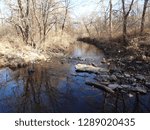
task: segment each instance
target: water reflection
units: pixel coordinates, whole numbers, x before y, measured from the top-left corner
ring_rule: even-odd
[[[73,57],[81,57],[85,59],[91,59],[89,58],[94,59],[92,58],[99,60],[101,57],[101,60],[104,56],[102,52],[102,51],[97,48],[95,48],[95,46],[87,44],[80,42],[78,43],[77,43],[73,49],[72,54]]]
[[[127,94],[123,93],[119,93],[113,96],[98,89],[85,85],[85,81],[91,80],[96,76],[95,74],[79,73],[79,74],[75,72],[74,66],[78,61],[72,63],[68,62],[62,64],[57,58],[57,60],[53,59],[50,63],[45,63],[38,65],[32,65],[27,68],[24,68],[13,71],[8,68],[1,69],[0,72],[0,112],[150,112],[150,94],[145,95],[133,94],[133,97],[131,99]],[[72,56],[75,57],[88,58],[95,59],[99,61],[101,60],[103,56],[102,53],[92,46],[90,45],[79,45],[78,43],[72,51]]]

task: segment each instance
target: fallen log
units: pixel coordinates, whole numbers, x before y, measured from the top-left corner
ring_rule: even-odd
[[[131,92],[129,91],[134,92],[135,92],[143,94],[146,94],[147,92],[147,91],[144,87],[136,86],[138,87],[133,87],[129,85],[121,85],[122,88],[120,89],[127,91]]]
[[[76,72],[77,71],[82,72],[95,73],[97,74],[101,72],[108,72],[108,70],[104,69],[106,68],[96,67],[92,65],[80,64],[79,64],[75,65]]]
[[[114,90],[110,88],[105,85],[94,82],[89,82],[89,81],[85,83],[88,85],[93,86],[97,88],[102,89],[110,93],[114,94],[116,92]]]
[[[144,94],[148,93],[146,92],[148,91],[144,88],[140,87],[134,87],[136,88],[133,87],[129,89],[130,91],[137,92]]]

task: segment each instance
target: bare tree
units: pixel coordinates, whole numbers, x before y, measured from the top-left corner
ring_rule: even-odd
[[[70,4],[70,0],[65,0],[64,3],[65,7],[64,5],[65,9],[65,13],[62,25],[62,36],[63,34],[63,33],[66,21],[67,17]]]
[[[22,2],[21,0],[17,0],[18,8],[19,6],[20,20],[20,24],[16,24],[14,25],[18,26],[22,34],[23,41],[27,44],[28,44],[29,34],[29,26],[28,22],[29,14],[29,4],[30,0],[26,0],[25,7],[23,7]]]
[[[109,10],[109,37],[111,40],[112,36],[112,0],[109,1],[109,7],[110,5]]]
[[[140,33],[142,36],[144,29],[145,17],[147,6],[149,0],[144,0],[144,3],[142,17],[141,22]]]
[[[101,2],[101,21],[103,21],[103,29],[105,30],[107,26],[107,19],[106,12],[107,14],[106,9],[105,1],[103,0],[99,1]]]
[[[29,44],[35,47],[36,46],[38,45],[40,48],[40,46],[43,42],[44,44],[46,39],[47,38],[50,31],[54,28],[55,28],[55,30],[59,27],[62,31],[63,32],[68,14],[69,7],[70,3],[70,0],[65,0],[65,4],[64,6],[62,1],[54,0],[9,0],[11,1],[7,1],[7,6],[8,4],[11,12],[11,16],[9,22],[14,25],[19,35],[21,34],[21,36],[23,40],[26,44]]]
[[[124,43],[127,43],[127,20],[133,5],[134,1],[135,0],[132,0],[129,6],[128,12],[127,10],[126,12],[125,1],[126,0],[122,0],[122,4],[123,14],[123,39]]]
[[[86,22],[83,18],[82,22],[83,20],[83,24],[85,28],[87,33],[88,33],[89,37],[91,37],[91,34],[88,26],[91,24],[87,23]]]

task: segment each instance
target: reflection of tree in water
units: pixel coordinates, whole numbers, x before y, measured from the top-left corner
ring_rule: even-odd
[[[95,46],[88,44],[87,44],[80,42],[78,43],[77,41],[74,45],[74,47],[70,46],[70,50],[69,48],[70,54],[71,54],[75,57],[90,58],[97,58],[95,57],[102,58],[103,56],[103,54],[99,48],[98,50]]]
[[[67,69],[62,67],[62,69],[58,63],[55,64],[51,66],[47,66],[35,65],[34,71],[32,73],[32,67],[27,68],[23,68],[15,71],[11,71],[11,75],[8,76],[12,78],[6,81],[1,84],[0,83],[0,87],[1,85],[0,92],[4,94],[0,96],[0,107],[1,107],[0,111],[23,112],[57,112],[60,110],[62,103],[60,103],[60,97],[62,97],[62,95],[58,89],[58,86],[59,82],[65,78],[65,73],[63,72],[69,69]],[[27,70],[31,68],[31,71]],[[4,110],[2,108],[3,106]]]
[[[58,104],[59,94],[58,90],[57,89],[57,85],[58,81],[55,79],[54,81],[48,73],[46,69],[40,67],[36,67],[36,71],[29,74],[29,76],[27,76],[24,86],[24,93],[21,99],[21,105],[20,103],[21,110],[19,107],[19,111],[28,112],[47,112],[45,111],[51,112],[55,112],[56,105]]]
[[[147,101],[143,101],[144,98],[142,97],[145,96],[138,93],[133,93],[133,97],[129,97],[127,93],[123,93],[122,91],[122,93],[118,92],[115,96],[113,96],[107,93],[107,95],[105,92],[104,96],[105,94],[103,109],[102,113],[103,112],[135,112],[133,113],[142,112],[150,112],[150,104],[147,104],[145,103],[150,101],[150,98],[146,98],[148,99]]]
[[[82,75],[78,76],[74,76],[68,75],[68,65],[60,67],[60,64],[54,64],[54,66],[46,66],[36,65],[33,72],[31,73],[28,72],[28,68],[21,69],[13,72],[5,77],[3,81],[1,81],[0,90],[0,111],[3,112],[150,112],[150,94],[143,95],[136,93],[132,93],[133,97],[128,97],[128,93],[123,92],[119,92],[115,95],[111,95],[102,91],[98,91],[95,89],[85,85],[86,78]]]

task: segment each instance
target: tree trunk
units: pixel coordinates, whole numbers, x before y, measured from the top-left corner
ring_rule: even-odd
[[[142,16],[141,23],[140,34],[142,35],[144,31],[145,17],[147,6],[149,0],[145,0],[144,3]]]
[[[126,43],[127,41],[127,17],[125,15],[123,18],[123,42]]]
[[[88,30],[88,25],[86,25],[86,24],[83,20],[83,23],[87,32],[89,36],[90,38],[91,36],[89,28]]]
[[[65,10],[65,15],[62,26],[62,34],[60,35],[63,35],[64,27],[65,27],[65,23],[67,18],[68,10],[68,5]]]
[[[112,0],[109,1],[110,6],[109,15],[109,37],[111,40],[112,36]]]
[[[126,43],[127,35],[127,29],[126,28],[127,24],[127,20],[125,8],[125,2],[126,1],[122,0],[122,4],[123,14],[123,42]]]
[[[131,1],[129,8],[129,9],[126,13],[125,0],[122,0],[122,4],[123,14],[123,41],[126,45],[127,43],[127,20],[133,5],[134,1],[134,0]]]
[[[29,12],[30,0],[25,0],[27,1],[26,6],[26,16],[25,14],[26,18],[25,26],[26,24],[25,31],[25,39],[26,37],[25,41],[27,45],[28,44],[29,34],[29,24],[28,26],[29,23],[28,22]]]
[[[19,8],[19,12],[21,21],[20,20],[20,25],[18,25],[19,28],[22,34],[23,41],[27,44],[28,44],[29,34],[29,22],[28,24],[29,10],[30,0],[26,0],[26,5],[25,12],[23,6],[23,5],[21,0],[18,0],[17,3]]]

